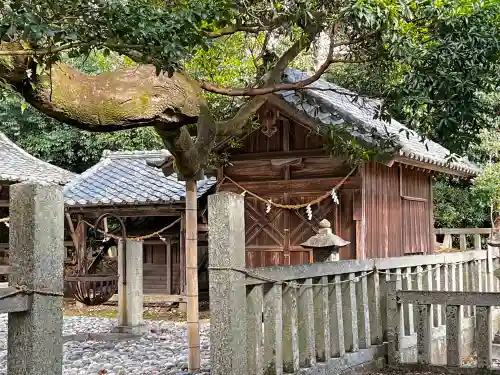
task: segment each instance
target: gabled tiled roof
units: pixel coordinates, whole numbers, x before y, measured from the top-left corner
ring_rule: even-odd
[[[0,131],[0,180],[11,182],[16,182],[29,181],[55,183],[63,185],[73,179],[77,175],[73,173],[43,161],[33,156],[22,149],[13,142],[4,134]]]
[[[375,128],[380,135],[391,134],[397,137],[400,147],[399,154],[404,157],[426,163],[435,165],[466,174],[473,175],[479,173],[479,168],[465,158],[456,159],[456,161],[449,163],[447,159],[450,153],[446,148],[432,141],[427,141],[427,148],[418,135],[394,119],[390,123],[374,118],[378,102],[364,98],[358,98],[354,101],[353,93],[345,89],[322,80],[318,80],[309,86],[320,89],[285,91],[277,93],[288,103],[324,124],[339,125],[345,123],[354,123],[367,130],[367,135],[353,132],[354,136],[362,138],[368,141],[367,137],[371,129]],[[287,69],[284,78],[285,83],[293,83],[309,77],[306,73],[293,69]],[[345,96],[341,93],[351,94]]]
[[[179,202],[185,200],[185,182],[177,180],[176,174],[165,177],[161,169],[150,165],[150,161],[157,163],[164,160],[169,154],[165,149],[160,151],[104,152],[100,162],[71,181],[64,189],[65,202],[67,206],[104,205],[130,205],[153,204],[165,204]],[[207,178],[198,182],[198,198],[206,193],[216,182],[215,178]]]

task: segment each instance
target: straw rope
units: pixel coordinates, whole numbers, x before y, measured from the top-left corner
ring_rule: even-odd
[[[175,221],[159,230],[149,234],[143,236],[131,237],[123,237],[112,234],[99,229],[96,229],[94,225],[90,223],[85,220],[82,220],[84,223],[93,229],[95,229],[106,236],[119,240],[124,240],[139,241],[157,236],[161,238],[160,234],[169,229],[179,222],[181,218],[175,219]],[[0,223],[3,223],[7,225],[10,219],[9,217],[5,217],[0,219]]]
[[[95,229],[106,236],[119,240],[124,240],[139,241],[157,236],[161,237],[160,234],[169,229],[179,222],[182,218],[179,218],[175,220],[175,221],[159,230],[149,234],[143,236],[129,237],[123,237],[112,234],[99,229],[96,229],[95,226],[85,220],[81,221],[93,229]]]
[[[472,262],[475,260],[470,261],[465,261],[440,264],[418,271],[406,273],[393,272],[384,270],[375,269],[371,271],[364,271],[359,275],[355,276],[352,278],[332,282],[316,284],[317,285],[306,285],[298,283],[297,281],[285,282],[262,276],[251,271],[252,270],[229,267],[209,267],[209,271],[233,271],[241,273],[248,277],[266,282],[284,285],[286,287],[290,287],[300,289],[309,287],[333,285],[339,285],[347,283],[357,283],[375,273],[381,275],[394,276],[403,279],[413,276],[426,274],[435,270],[443,266],[455,266]]]
[[[242,190],[242,194],[247,194],[265,203],[278,208],[286,209],[295,210],[318,204],[324,200],[332,196],[334,192],[338,190],[345,182],[355,171],[357,167],[355,167],[335,186],[330,190],[321,196],[307,203],[298,204],[292,205],[287,205],[274,202],[272,200],[263,198],[256,194],[246,189],[242,186],[227,176],[225,176],[218,185],[219,186],[226,180],[230,182]]]

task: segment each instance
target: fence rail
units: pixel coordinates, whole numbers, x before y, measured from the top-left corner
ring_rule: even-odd
[[[395,258],[330,262],[285,267],[245,268],[244,210],[242,197],[231,193],[219,193],[209,197],[209,217],[211,230],[209,236],[211,331],[211,353],[212,375],[273,375],[305,373],[310,370],[325,368],[340,372],[350,366],[372,364],[383,359],[387,352],[384,344],[391,336],[390,325],[392,315],[391,288],[424,291],[498,291],[498,281],[492,277],[493,267],[499,264],[498,254],[491,251],[474,251],[411,256]],[[420,325],[419,307],[411,301],[398,303],[398,326],[406,337],[399,337],[403,348],[415,347]],[[444,326],[447,311],[437,304],[430,306],[428,328],[431,332]],[[465,318],[474,317],[474,309],[465,309],[459,313]]]
[[[457,242],[461,252],[472,248],[476,250],[487,249],[486,239],[491,233],[491,228],[435,228],[434,231],[435,235],[444,235],[442,245],[445,248],[452,248]],[[467,245],[472,244],[472,247]]]
[[[461,339],[462,311],[465,306],[473,305],[475,309],[475,325],[476,337],[475,344],[477,356],[477,370],[492,370],[492,345],[493,340],[492,307],[500,305],[500,293],[468,292],[420,291],[392,290],[389,297],[390,305],[388,310],[389,318],[389,362],[394,365],[403,365],[400,356],[402,338],[404,334],[401,325],[403,303],[415,303],[418,311],[417,350],[417,360],[416,365],[422,366],[426,370],[432,369],[432,304],[445,304],[446,326],[446,363],[448,367],[456,368],[461,366],[463,358],[463,351]],[[437,366],[436,370],[442,371],[442,366]],[[495,370],[500,374],[500,368]]]

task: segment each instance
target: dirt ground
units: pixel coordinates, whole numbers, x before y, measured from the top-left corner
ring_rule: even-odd
[[[117,304],[109,304],[97,306],[89,306],[77,307],[75,301],[64,301],[64,316],[89,316],[107,318],[117,318]],[[151,320],[165,320],[179,322],[186,322],[186,314],[178,311],[175,307],[171,307],[166,304],[156,303],[154,304],[147,304],[144,308],[144,319]],[[209,322],[210,315],[208,311],[200,311],[200,321],[205,322]]]

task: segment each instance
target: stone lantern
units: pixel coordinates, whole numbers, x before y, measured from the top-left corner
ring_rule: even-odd
[[[499,231],[492,233],[490,237],[488,239],[488,245],[492,247],[500,247],[500,231]]]
[[[302,247],[312,249],[314,262],[320,262],[339,261],[339,249],[350,244],[350,242],[344,240],[338,236],[332,233],[331,224],[328,220],[324,219],[319,223],[320,228],[317,234],[308,239],[307,241],[301,244]]]

